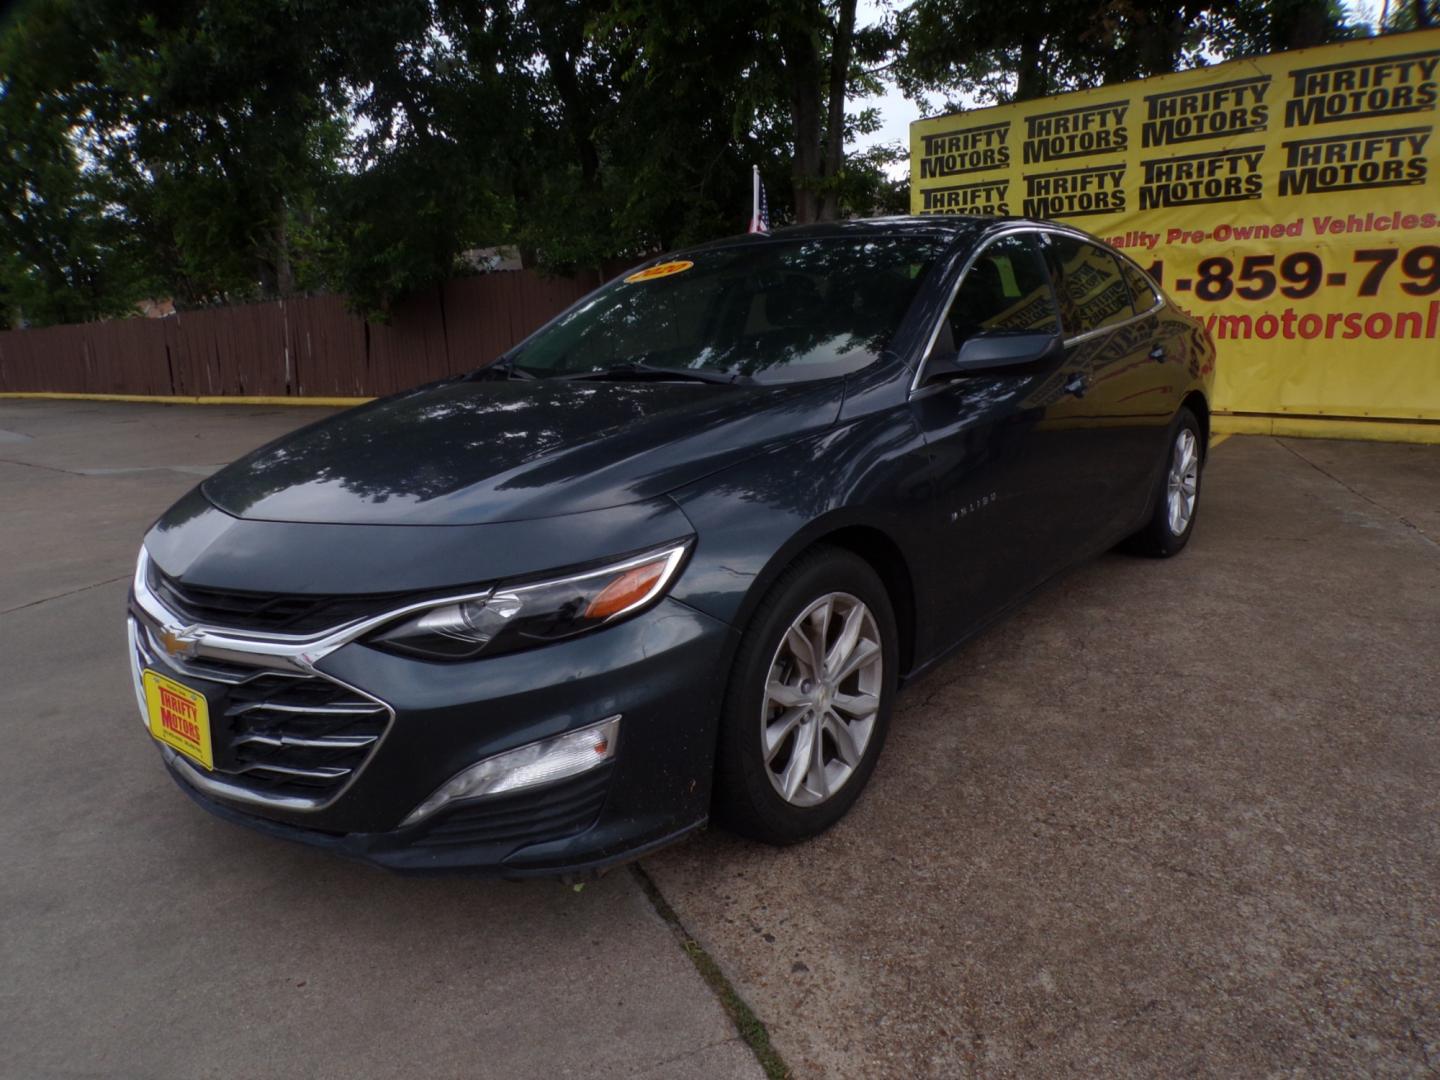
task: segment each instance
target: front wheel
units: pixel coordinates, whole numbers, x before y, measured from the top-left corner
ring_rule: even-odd
[[[888,595],[876,572],[859,557],[843,549],[819,548],[805,555],[784,572],[758,608],[740,644],[726,696],[717,759],[716,812],[719,819],[741,834],[775,844],[793,843],[814,836],[839,820],[853,805],[870,776],[884,741],[896,686],[898,654],[895,620]]]
[[[1135,553],[1164,558],[1178,554],[1186,545],[1193,530],[1199,504],[1201,474],[1204,463],[1204,450],[1199,422],[1189,407],[1182,407],[1172,431],[1166,464],[1149,523],[1129,539],[1126,546]]]

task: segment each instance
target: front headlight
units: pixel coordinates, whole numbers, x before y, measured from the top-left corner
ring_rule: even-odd
[[[636,614],[657,601],[673,580],[689,545],[681,542],[597,569],[553,580],[517,585],[500,584],[487,594],[456,602],[439,604],[380,631],[366,640],[377,647],[430,659],[464,659],[519,650],[567,638]]]

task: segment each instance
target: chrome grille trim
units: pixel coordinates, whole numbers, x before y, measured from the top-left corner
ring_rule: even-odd
[[[130,648],[129,652],[132,683],[142,724],[148,733],[149,729],[148,707],[142,681],[142,672],[148,660],[153,662],[153,653],[142,644],[142,634],[148,639],[148,634],[135,617],[131,616],[127,620],[127,635]]]
[[[313,706],[278,704],[263,701],[246,704],[234,710],[229,715],[242,715],[249,712],[260,711],[283,713],[338,716],[343,715],[369,715],[385,711],[385,706],[378,702],[372,705],[350,705],[318,704]]]
[[[262,796],[252,790],[217,779],[192,766],[183,756],[165,744],[159,744],[164,762],[191,786],[205,794],[230,801],[264,806],[268,808],[307,812],[322,808],[313,800],[297,796],[269,793]]]
[[[159,744],[166,764],[199,791],[228,801],[275,809],[310,812],[325,809],[345,794],[373,759],[394,725],[395,711],[388,703],[315,667],[320,659],[397,614],[392,613],[313,636],[265,635],[186,624],[163,606],[146,585],[149,556],[142,548],[134,577],[132,614],[127,621],[133,683],[143,725],[149,727],[141,674],[144,668],[169,669],[189,679],[216,684],[231,692],[266,676],[294,680],[297,686],[317,679],[364,700],[310,705],[263,701],[243,702],[215,717],[216,724],[240,715],[261,716],[267,713],[299,717],[384,717],[379,734],[339,735],[243,732],[227,745],[279,749],[352,751],[369,750],[355,767],[325,765],[305,766],[268,762],[242,762],[232,771],[205,772],[165,745]],[[245,775],[287,777],[318,782],[340,781],[336,787],[310,795],[258,789],[239,780]],[[166,634],[184,642],[190,655],[177,656],[159,644]]]
[[[261,745],[279,748],[290,747],[321,749],[360,749],[377,741],[379,736],[370,735],[356,736],[323,736],[312,738],[297,737],[288,735],[274,736],[253,733],[241,736],[233,741],[233,745]]]
[[[132,633],[138,640],[132,642],[138,651],[142,651],[154,667],[167,667],[179,674],[205,681],[231,686],[240,686],[266,676],[297,679],[310,678],[306,673],[292,669],[282,669],[259,666],[241,666],[239,670],[228,669],[220,664],[191,660],[169,654],[155,641],[154,627],[144,620],[131,617]]]
[[[378,627],[409,614],[448,604],[488,598],[494,591],[489,588],[437,596],[405,605],[311,635],[297,635],[238,630],[187,622],[167,608],[148,586],[150,556],[142,546],[131,587],[136,606],[157,628],[174,635],[191,646],[196,658],[210,658],[231,664],[297,672],[306,676],[318,674],[313,666],[329,654]]]
[[[273,773],[300,778],[323,780],[337,779],[351,774],[353,770],[348,768],[328,767],[304,768],[272,764],[255,764],[239,769],[236,774],[257,773]]]

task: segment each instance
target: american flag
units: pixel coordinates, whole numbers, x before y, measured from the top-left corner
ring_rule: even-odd
[[[757,233],[768,233],[770,226],[768,203],[757,166],[752,166],[753,188],[753,210],[748,232],[752,234]]]

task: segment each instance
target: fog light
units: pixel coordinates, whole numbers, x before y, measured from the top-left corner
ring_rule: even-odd
[[[579,774],[594,768],[615,757],[620,717],[616,715],[595,724],[507,751],[481,761],[455,775],[412,811],[401,823],[402,828],[417,824],[451,803],[522,790]]]

